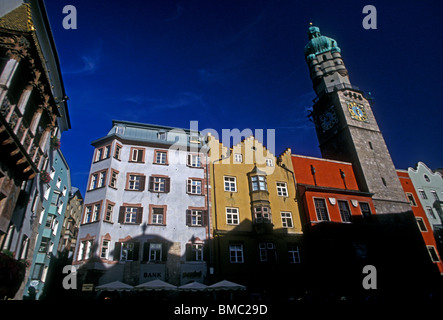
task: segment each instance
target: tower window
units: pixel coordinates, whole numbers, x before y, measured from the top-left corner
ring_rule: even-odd
[[[384,186],[388,186],[387,185],[386,181],[383,177],[381,178],[384,185]]]
[[[368,143],[371,150],[373,150],[373,147],[371,142],[369,141]]]

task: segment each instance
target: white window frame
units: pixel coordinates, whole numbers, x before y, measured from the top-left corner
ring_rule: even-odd
[[[277,195],[283,197],[288,197],[288,193],[287,184],[286,182],[276,182],[277,191]]]
[[[229,259],[230,263],[244,263],[244,259],[243,244],[230,244],[229,247]]]
[[[237,192],[237,186],[236,177],[230,176],[224,176],[224,191],[231,192]]]
[[[241,153],[235,153],[234,156],[234,162],[238,163],[242,163],[243,161],[243,157]]]
[[[230,207],[226,207],[226,223],[229,225],[238,225],[240,220],[239,217],[239,210],[238,208]]]
[[[294,226],[292,217],[292,213],[290,212],[281,212],[282,227],[285,228],[293,228]],[[290,226],[288,225],[288,221],[290,222]]]

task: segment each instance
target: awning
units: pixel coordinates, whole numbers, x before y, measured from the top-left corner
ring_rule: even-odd
[[[221,281],[209,286],[208,289],[209,290],[246,290],[246,287],[242,285],[225,280],[223,280]]]
[[[154,290],[158,291],[163,290],[175,290],[178,288],[177,287],[173,285],[160,280],[156,279],[136,286],[135,289],[138,290]]]
[[[101,285],[96,287],[97,290],[108,291],[131,291],[133,288],[133,286],[128,285],[119,281],[116,281]]]
[[[182,291],[202,291],[207,289],[207,286],[201,283],[195,281],[181,286],[178,289]]]

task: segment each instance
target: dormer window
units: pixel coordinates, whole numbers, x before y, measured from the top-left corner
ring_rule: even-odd
[[[166,132],[158,132],[157,134],[157,138],[160,140],[164,140],[165,142],[166,138]]]

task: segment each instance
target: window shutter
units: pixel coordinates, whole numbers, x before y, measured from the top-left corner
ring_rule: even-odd
[[[126,207],[124,206],[120,206],[119,216],[118,221],[120,223],[124,223],[125,219],[125,213]]]
[[[203,260],[208,262],[210,260],[209,257],[209,245],[207,242],[203,244]]]
[[[149,184],[148,189],[149,191],[153,191],[154,189],[154,177],[150,176],[149,179]]]
[[[136,222],[137,224],[141,224],[143,215],[143,207],[138,207],[137,209]]]
[[[140,189],[138,190],[143,191],[145,190],[145,186],[146,178],[145,176],[140,176]]]
[[[187,179],[187,191],[185,192],[190,193],[192,192],[192,179]]]
[[[191,226],[191,213],[192,211],[188,209],[187,211],[186,209],[186,224],[187,226]]]
[[[192,261],[196,259],[193,259],[192,250],[192,245],[191,243],[187,243],[186,246],[186,261]]]
[[[113,252],[114,257],[114,261],[118,261],[120,260],[121,248],[121,243],[119,242],[115,242],[114,253]]]
[[[202,210],[202,224],[203,226],[207,226],[208,224],[208,210]]]
[[[139,260],[139,256],[140,242],[134,242],[133,260],[133,261],[137,261]]]
[[[143,245],[143,254],[142,261],[149,261],[149,252],[150,244],[149,242],[145,242]]]
[[[165,191],[166,193],[170,192],[170,178],[168,177],[169,178],[165,178]]]
[[[191,160],[192,162],[191,154],[188,154],[187,157],[187,165],[190,166],[191,166]]]
[[[163,242],[162,244],[162,248],[161,261],[163,261],[163,262],[167,261],[168,249],[168,244]]]
[[[137,162],[143,162],[144,151],[143,149],[139,149],[137,155]]]

